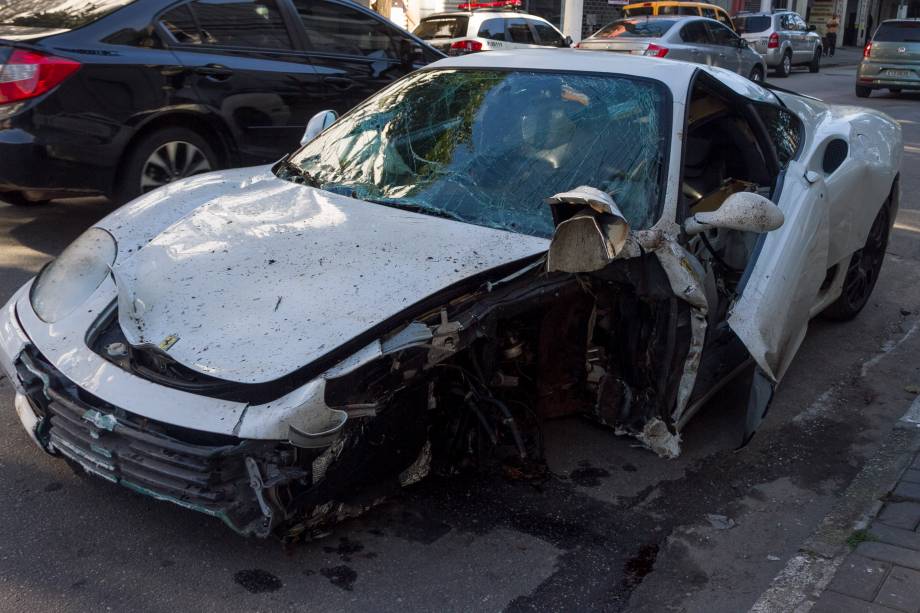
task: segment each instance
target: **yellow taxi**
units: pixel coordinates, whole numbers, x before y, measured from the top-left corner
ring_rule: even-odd
[[[686,15],[701,16],[718,20],[733,30],[734,26],[728,12],[720,6],[699,2],[669,1],[655,1],[629,4],[622,8],[624,17],[650,16],[667,16]]]

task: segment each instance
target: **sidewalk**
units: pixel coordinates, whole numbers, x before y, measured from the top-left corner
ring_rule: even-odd
[[[920,609],[920,533],[916,532],[920,524],[920,455],[915,455],[910,465],[901,475],[895,487],[885,498],[880,512],[865,530],[854,532],[849,542],[857,547],[843,561],[827,588],[812,608],[812,613],[847,613],[851,612],[890,613],[904,612],[917,613]]]
[[[838,47],[835,51],[835,56],[823,56],[821,59],[821,68],[841,66],[854,66],[858,64],[862,58],[863,54],[863,49],[859,47]]]

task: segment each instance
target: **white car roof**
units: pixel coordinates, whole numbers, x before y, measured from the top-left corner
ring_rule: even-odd
[[[423,18],[422,21],[429,19],[460,16],[466,16],[470,18],[504,18],[508,19],[517,18],[525,18],[546,21],[545,19],[539,16],[531,14],[513,11],[491,11],[477,10],[473,12],[463,11],[448,11],[431,14]]]
[[[737,93],[754,100],[775,103],[776,99],[771,92],[728,70],[682,61],[600,51],[546,48],[542,49],[498,50],[446,58],[430,64],[424,69],[459,68],[490,68],[524,70],[548,70],[562,72],[596,72],[649,78],[663,82],[671,89],[676,101],[682,101],[689,87],[690,82],[697,69],[706,71]]]

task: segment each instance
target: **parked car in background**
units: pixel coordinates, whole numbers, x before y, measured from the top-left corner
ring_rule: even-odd
[[[920,90],[920,19],[884,20],[864,49],[864,55],[859,65],[856,79],[855,92],[858,97],[868,97],[872,90],[886,88],[895,95],[903,90]]]
[[[757,82],[762,82],[766,73],[766,65],[760,55],[748,47],[747,42],[721,23],[711,19],[692,17],[663,17],[649,18],[641,17],[620,20],[610,23],[577,44],[577,48],[650,56],[688,61],[727,69]]]
[[[0,193],[1,199],[19,205],[70,194],[104,194],[121,203],[173,180],[219,168],[274,161],[297,144],[310,117],[322,108],[344,112],[398,78],[443,54],[371,11],[347,0],[135,0],[116,0],[81,5],[70,0],[8,0],[0,8]]]
[[[821,38],[797,13],[789,11],[779,11],[771,13],[741,13],[734,18],[735,30],[759,53],[763,56],[768,67],[772,69],[778,77],[788,77],[794,65],[807,65],[811,73],[819,72],[823,48]]]
[[[622,8],[623,17],[654,16],[700,16],[717,20],[730,28],[735,29],[730,15],[722,7],[708,3],[696,2],[658,1],[660,2],[645,2],[629,4]]]
[[[505,50],[542,47],[570,47],[571,39],[565,36],[547,20],[537,16],[510,10],[520,4],[519,0],[511,0],[511,2],[468,3],[459,5],[461,10],[439,13],[424,17],[412,33],[448,55],[460,55],[468,53],[501,49]]]

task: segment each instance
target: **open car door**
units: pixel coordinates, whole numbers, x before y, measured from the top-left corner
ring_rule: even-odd
[[[829,204],[823,179],[818,173],[808,172],[802,163],[792,159],[780,178],[780,193],[776,202],[786,218],[781,228],[762,235],[739,287],[739,296],[734,303],[728,323],[746,347],[764,375],[775,385],[781,380],[806,334],[810,313],[826,274],[829,243]]]

